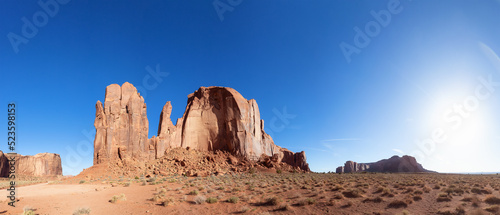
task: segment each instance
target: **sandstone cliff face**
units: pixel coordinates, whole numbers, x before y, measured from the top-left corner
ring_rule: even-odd
[[[408,156],[406,155],[402,157],[394,156],[389,159],[384,159],[374,163],[358,163],[351,161],[347,161],[344,166],[338,167],[336,170],[337,173],[346,173],[367,171],[368,172],[390,172],[394,173],[399,172],[432,172],[423,168],[421,164],[418,163],[414,157]]]
[[[62,170],[61,159],[58,154],[50,153],[40,153],[33,156],[24,156],[17,154],[15,157],[16,162],[15,166],[16,176],[38,176],[42,177],[47,176],[58,176],[62,175]],[[0,169],[1,177],[8,177],[9,167],[8,158],[4,153],[0,151]]]
[[[154,151],[150,150],[148,137],[149,125],[146,113],[146,105],[142,96],[140,96],[135,87],[129,83],[124,83],[121,87],[116,84],[109,85],[106,89],[104,108],[99,100],[96,105],[96,118],[94,124],[96,128],[96,134],[94,142],[94,164],[105,162],[111,160],[132,158],[139,159],[146,159],[151,157]]]
[[[125,82],[122,87],[112,84],[106,88],[106,95],[104,106],[98,101],[96,105],[96,118],[94,124],[96,128],[96,137],[94,143],[94,164],[106,162],[126,162],[130,159],[134,160],[157,159],[163,156],[166,150],[180,147],[194,149],[201,151],[215,151],[220,150],[229,152],[234,155],[252,161],[257,161],[264,156],[275,158],[275,162],[284,162],[293,166],[309,171],[304,152],[294,153],[275,145],[272,139],[264,130],[264,121],[260,119],[260,113],[256,100],[246,100],[243,96],[233,89],[224,87],[202,87],[188,96],[188,100],[184,115],[174,125],[170,117],[172,109],[171,103],[167,102],[164,106],[160,115],[160,121],[157,135],[148,140],[148,121],[146,115],[146,106],[143,99],[132,85]]]
[[[0,152],[0,177],[8,177],[9,167],[8,159],[5,154],[1,151]]]

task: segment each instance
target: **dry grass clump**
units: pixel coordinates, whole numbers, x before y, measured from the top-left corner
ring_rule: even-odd
[[[76,210],[73,213],[73,215],[90,215],[91,209],[89,208],[80,208]]]
[[[340,207],[342,208],[347,208],[352,206],[354,204],[350,201],[346,201],[346,203],[345,204]]]
[[[206,202],[206,197],[202,196],[203,195],[199,195],[195,197],[194,200],[195,204],[204,204],[202,203]]]
[[[500,212],[500,206],[498,205],[494,205],[490,206],[486,208],[484,209],[489,212],[494,213]]]
[[[451,201],[451,197],[447,196],[449,195],[445,193],[441,193],[437,196],[439,197],[435,200],[438,202],[447,202]]]
[[[473,188],[472,188],[470,192],[481,195],[484,194],[492,194],[492,191],[488,189],[482,189],[475,187]]]
[[[217,203],[218,201],[218,199],[214,197],[210,197],[206,199],[206,202],[210,204]]]
[[[385,201],[380,197],[376,197],[372,198],[367,198],[362,201],[363,203],[370,202],[379,203]]]
[[[302,206],[315,204],[317,202],[313,199],[311,198],[308,198],[304,199],[300,201],[299,201],[297,205]]]
[[[390,208],[404,208],[402,207],[406,208],[408,205],[405,201],[399,200],[393,200],[393,201],[389,203],[387,207]]]
[[[289,204],[285,203],[283,204],[282,204],[275,210],[278,211],[289,211],[291,210],[291,206]]]
[[[420,195],[417,195],[413,196],[413,198],[414,201],[418,201],[422,200],[422,196]]]
[[[492,195],[487,196],[484,200],[484,202],[488,204],[493,205],[495,204],[500,205],[500,198],[498,198]]]
[[[37,209],[35,209],[30,206],[26,206],[23,208],[23,212],[22,215],[36,215],[35,210]]]
[[[358,189],[350,189],[341,193],[343,194],[343,195],[348,198],[355,198],[362,197],[362,192]]]
[[[173,205],[174,201],[174,199],[170,197],[168,198],[160,201],[160,205],[165,207],[169,205]]]
[[[113,196],[111,200],[109,201],[112,203],[119,203],[121,201],[126,201],[126,197],[125,194],[120,194],[122,195],[117,195]]]
[[[282,200],[280,198],[276,197],[269,197],[271,198],[267,198],[262,204],[263,205],[271,205],[275,206],[282,202]]]
[[[390,197],[394,197],[395,195],[392,190],[388,188],[384,188],[381,195],[384,196]]]
[[[240,200],[239,199],[238,197],[230,197],[227,201],[227,202],[232,203],[236,203]]]

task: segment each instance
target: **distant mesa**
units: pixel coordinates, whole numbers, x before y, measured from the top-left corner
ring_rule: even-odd
[[[18,154],[14,155],[15,157],[15,173],[16,177],[21,176],[49,177],[62,176],[62,170],[61,159],[59,154],[49,153],[41,153],[31,156],[25,156]],[[10,153],[8,156],[1,151],[0,152],[0,177],[9,177],[9,163]]]
[[[404,157],[394,156],[388,159],[384,159],[373,163],[358,163],[351,161],[347,161],[344,165],[337,168],[335,173],[344,173],[369,172],[376,172],[399,173],[411,173],[434,172],[424,169],[421,164],[418,163],[414,157],[405,155]]]
[[[104,105],[99,100],[96,105],[96,115],[94,124],[96,129],[94,145],[94,165],[102,164],[121,165],[131,165],[137,162],[152,161],[160,159],[169,151],[177,148],[181,148],[203,152],[213,152],[220,151],[230,153],[235,158],[251,162],[267,163],[271,166],[285,164],[302,171],[310,171],[304,152],[295,153],[275,145],[273,139],[264,130],[264,122],[261,118],[257,103],[254,99],[248,100],[235,90],[227,87],[201,87],[193,93],[188,95],[187,106],[182,118],[177,119],[175,124],[171,121],[172,104],[168,101],[164,106],[160,116],[157,136],[148,139],[149,123],[146,112],[146,105],[143,98],[132,84],[126,82],[121,86],[113,84],[106,87]]]

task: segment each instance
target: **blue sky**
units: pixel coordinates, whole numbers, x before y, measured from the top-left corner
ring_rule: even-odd
[[[64,174],[75,174],[92,165],[93,127],[96,100],[104,100],[105,87],[110,84],[129,82],[144,89],[143,79],[153,71],[169,74],[154,82],[158,85],[141,93],[145,97],[150,125],[149,137],[156,135],[160,112],[166,101],[172,101],[174,120],[182,116],[188,95],[201,86],[225,86],[234,88],[246,98],[257,100],[268,133],[272,134],[276,144],[294,151],[305,151],[312,171],[332,171],[347,160],[369,162],[404,154],[414,155],[426,168],[442,172],[463,172],[500,171],[496,165],[477,165],[500,163],[500,114],[500,87],[494,82],[500,82],[500,69],[496,54],[500,52],[500,1],[326,1],[281,1],[245,0],[229,2],[225,0],[207,1],[58,1],[41,0],[49,7],[40,6],[36,1],[5,0],[0,10],[0,38],[1,103],[6,111],[8,102],[17,103],[17,153],[31,155],[42,152],[61,153]],[[5,141],[7,131],[6,123],[0,123],[0,134]],[[0,149],[7,152],[7,143],[3,142]],[[286,110],[288,118],[279,117]],[[352,48],[343,51],[346,43]]]

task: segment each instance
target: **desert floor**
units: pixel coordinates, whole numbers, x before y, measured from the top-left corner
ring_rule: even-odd
[[[132,178],[99,178],[89,181],[74,178],[27,186],[17,187],[18,201],[15,208],[9,207],[5,199],[0,205],[0,214],[22,214],[24,210],[32,210],[37,214],[87,214],[89,209],[91,214],[500,214],[500,175],[459,175],[437,174],[340,174],[294,173],[271,174],[267,173],[241,173],[220,176],[196,177],[172,176],[168,177],[146,178],[139,176]],[[5,198],[7,192],[4,188],[0,193]]]

